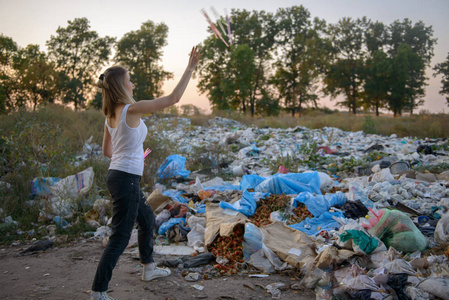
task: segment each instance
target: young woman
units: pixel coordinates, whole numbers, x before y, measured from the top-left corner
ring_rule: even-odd
[[[142,281],[149,281],[153,279],[170,275],[170,270],[157,268],[152,257],[153,247],[153,233],[155,226],[155,216],[150,206],[146,204],[146,200],[139,186],[144,166],[144,156],[143,143],[147,135],[147,128],[141,119],[142,116],[178,103],[201,56],[199,48],[193,46],[187,68],[173,92],[167,96],[151,100],[134,101],[133,96],[134,85],[130,80],[129,72],[124,67],[114,66],[109,68],[99,77],[98,86],[102,89],[103,103],[103,112],[106,117],[104,129],[103,146],[103,154],[111,159],[108,173],[106,177],[106,183],[113,200],[112,233],[100,259],[92,286],[91,299],[107,300],[112,298],[106,294],[113,270],[120,256],[124,251],[128,244],[135,221],[138,225],[138,243],[140,260],[143,265]]]

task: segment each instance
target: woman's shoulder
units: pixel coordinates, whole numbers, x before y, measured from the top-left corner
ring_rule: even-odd
[[[136,103],[133,104],[126,104],[128,105],[126,113],[126,122],[128,126],[133,128],[137,127],[140,123],[141,116],[142,116],[140,112],[134,108]]]

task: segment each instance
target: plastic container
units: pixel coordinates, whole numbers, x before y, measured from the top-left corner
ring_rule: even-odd
[[[244,166],[240,165],[242,166],[238,166],[234,168],[233,169],[232,171],[235,176],[242,176],[246,174],[246,170]]]
[[[410,169],[410,165],[406,162],[402,161],[398,161],[390,165],[390,172],[393,174],[398,174],[402,172],[406,171]]]

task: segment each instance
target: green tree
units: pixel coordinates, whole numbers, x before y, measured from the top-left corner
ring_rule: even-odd
[[[366,56],[366,51],[364,34],[369,23],[365,18],[354,20],[350,18],[343,18],[336,24],[330,25],[330,36],[333,49],[331,52],[333,56],[327,68],[324,81],[325,87],[325,92],[330,95],[333,100],[339,95],[343,95],[346,98],[336,104],[347,107],[350,112],[355,115],[361,104],[360,94],[364,75],[363,73]]]
[[[47,44],[50,59],[56,63],[57,69],[60,73],[61,83],[61,99],[63,103],[73,103],[76,110],[85,106],[87,99],[93,97],[94,90],[93,81],[99,71],[108,61],[111,51],[112,44],[115,42],[115,38],[106,36],[102,39],[97,32],[90,30],[89,22],[87,18],[76,18],[72,21],[68,21],[68,26],[64,28],[59,26],[54,37],[53,34]]]
[[[212,110],[227,110],[231,109],[230,103],[227,100],[223,88],[223,81],[227,76],[227,65],[229,57],[226,47],[222,42],[211,35],[203,41],[202,52],[202,57],[195,71],[195,75],[199,77],[198,88],[201,94],[206,94],[208,98]]]
[[[364,36],[366,47],[369,54],[373,56],[375,52],[380,51],[386,51],[386,49],[390,40],[390,33],[386,25],[381,22],[376,21],[376,22],[369,21],[366,28]]]
[[[147,21],[142,24],[139,30],[128,32],[118,42],[116,46],[117,50],[114,61],[124,65],[128,68],[131,80],[136,86],[133,93],[136,99],[152,99],[160,97],[163,93],[162,88],[163,82],[167,79],[173,78],[173,74],[164,70],[159,64],[163,54],[162,48],[167,45],[168,26],[163,23],[157,24],[151,21]]]
[[[201,114],[201,109],[196,106],[192,104],[185,104],[180,106],[181,114],[186,116],[199,115]]]
[[[278,58],[275,64],[275,73],[271,81],[276,88],[280,99],[282,99],[287,109],[291,112],[292,116],[297,112],[301,113],[302,107],[308,103],[312,103],[316,108],[318,96],[317,92],[319,79],[326,51],[324,40],[320,37],[320,33],[324,32],[326,26],[325,22],[316,18],[312,23],[309,11],[302,6],[294,6],[290,8],[279,9],[276,14],[276,20],[277,32],[276,37]]]
[[[102,95],[102,94],[99,90],[96,94],[95,92],[94,98],[88,102],[87,106],[88,110],[90,108],[99,109],[97,110],[102,109],[103,102]]]
[[[399,51],[405,51],[402,47],[404,44],[409,46],[411,51],[417,55],[408,57],[408,79],[406,85],[406,93],[408,97],[405,107],[412,115],[414,109],[425,102],[422,98],[425,94],[426,79],[425,72],[426,67],[430,65],[430,61],[434,54],[433,51],[436,40],[433,36],[433,31],[432,26],[426,27],[422,20],[412,25],[412,21],[408,19],[401,21],[397,20],[389,26],[390,36],[389,44],[390,48],[389,51],[391,58],[405,53],[399,54]]]
[[[13,57],[14,57],[18,49],[17,45],[12,38],[0,35],[0,114],[4,114],[10,111],[14,107],[12,99],[14,88],[15,83],[14,78],[14,72],[12,66]]]
[[[379,115],[379,110],[387,106],[387,100],[389,91],[389,87],[391,75],[391,62],[386,53],[381,50],[376,50],[371,58],[368,59],[365,66],[364,89],[365,102],[364,105],[368,108],[374,108],[377,117]]]
[[[423,62],[420,56],[416,53],[413,50],[408,44],[400,44],[397,51],[391,60],[391,76],[389,82],[389,96],[388,102],[389,108],[393,113],[395,117],[402,114],[403,110],[409,105],[411,99],[416,97],[417,87],[410,86],[410,83],[415,81],[409,79],[414,76],[418,76],[412,71],[423,68]]]
[[[253,52],[247,44],[237,45],[231,49],[230,58],[227,68],[227,77],[223,79],[222,87],[225,94],[233,109],[246,112],[248,105],[250,106],[252,114],[253,116],[254,108],[254,102],[249,101],[253,90],[256,66],[255,65]]]
[[[269,89],[269,64],[272,58],[272,51],[275,44],[275,37],[277,33],[277,29],[275,25],[275,19],[272,13],[268,13],[264,11],[252,11],[251,13],[245,10],[233,10],[231,21],[233,25],[233,39],[237,45],[248,45],[253,52],[254,60],[254,69],[253,82],[249,96],[249,109],[252,117],[257,112],[261,112],[266,110],[266,106],[273,108],[272,114],[277,111],[278,101],[273,98]]]
[[[271,58],[271,50],[274,44],[274,22],[273,15],[263,11],[259,12],[255,11],[251,12],[244,10],[231,10],[230,21],[232,29],[232,44],[229,48],[219,39],[215,38],[211,29],[209,27],[210,36],[203,43],[203,55],[196,73],[199,78],[198,87],[201,93],[207,94],[213,110],[225,110],[229,109],[238,110],[244,113],[248,112],[253,116],[258,112],[266,111],[265,109],[257,106],[276,105],[271,97],[268,87],[268,76],[269,62]]]
[[[53,103],[58,89],[58,74],[55,70],[54,64],[49,61],[45,53],[40,50],[38,45],[29,45],[25,48],[19,50],[14,58],[14,68],[17,72],[17,77],[16,81],[18,98],[24,99],[25,102],[31,102],[34,111],[38,104]]]
[[[447,105],[449,106],[449,52],[448,55],[445,61],[436,65],[435,64],[434,70],[436,71],[433,76],[442,75],[442,77],[441,81],[442,85],[441,89],[439,93],[446,96]]]

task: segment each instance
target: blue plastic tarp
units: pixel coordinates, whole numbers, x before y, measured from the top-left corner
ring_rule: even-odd
[[[328,211],[330,207],[338,205],[342,205],[347,201],[346,196],[343,192],[338,192],[334,194],[319,195],[315,195],[308,192],[304,192],[295,197],[293,201],[293,206],[297,208],[297,203],[303,203],[312,214],[317,217]]]
[[[241,180],[240,187],[241,190],[253,189],[258,192],[274,194],[298,194],[302,192],[309,192],[319,194],[321,194],[320,185],[320,178],[318,172],[308,172],[306,173],[299,173],[277,174],[268,177],[264,177],[257,175],[244,175]]]
[[[317,217],[311,218],[307,218],[301,222],[296,224],[288,225],[291,227],[298,230],[304,232],[309,235],[316,235],[323,231],[327,231],[336,229],[340,228],[340,224],[332,217],[340,218],[344,218],[343,212],[326,212]]]
[[[191,171],[185,170],[185,166],[186,158],[182,156],[178,155],[170,155],[165,159],[163,163],[159,168],[156,174],[157,177],[161,179],[167,178],[171,178],[176,176],[180,176],[184,178],[188,177]]]
[[[237,211],[243,214],[248,217],[253,216],[257,207],[257,201],[262,198],[268,197],[270,195],[267,193],[249,192],[246,190],[242,193],[242,198],[232,204],[222,201],[220,202],[219,206],[224,209],[229,209]]]
[[[298,194],[304,192],[308,192],[312,193],[321,194],[320,185],[320,178],[318,172],[309,172],[305,173],[299,173],[277,174],[273,175],[257,185],[255,188],[255,191],[273,194]]]
[[[208,186],[204,187],[204,189],[205,191],[210,190],[218,191],[235,190],[240,190],[240,187],[238,185],[224,184],[226,185],[216,186]]]
[[[265,180],[267,179],[258,175],[244,175],[240,183],[239,189],[245,191],[243,190],[251,189],[255,189],[255,187]]]

